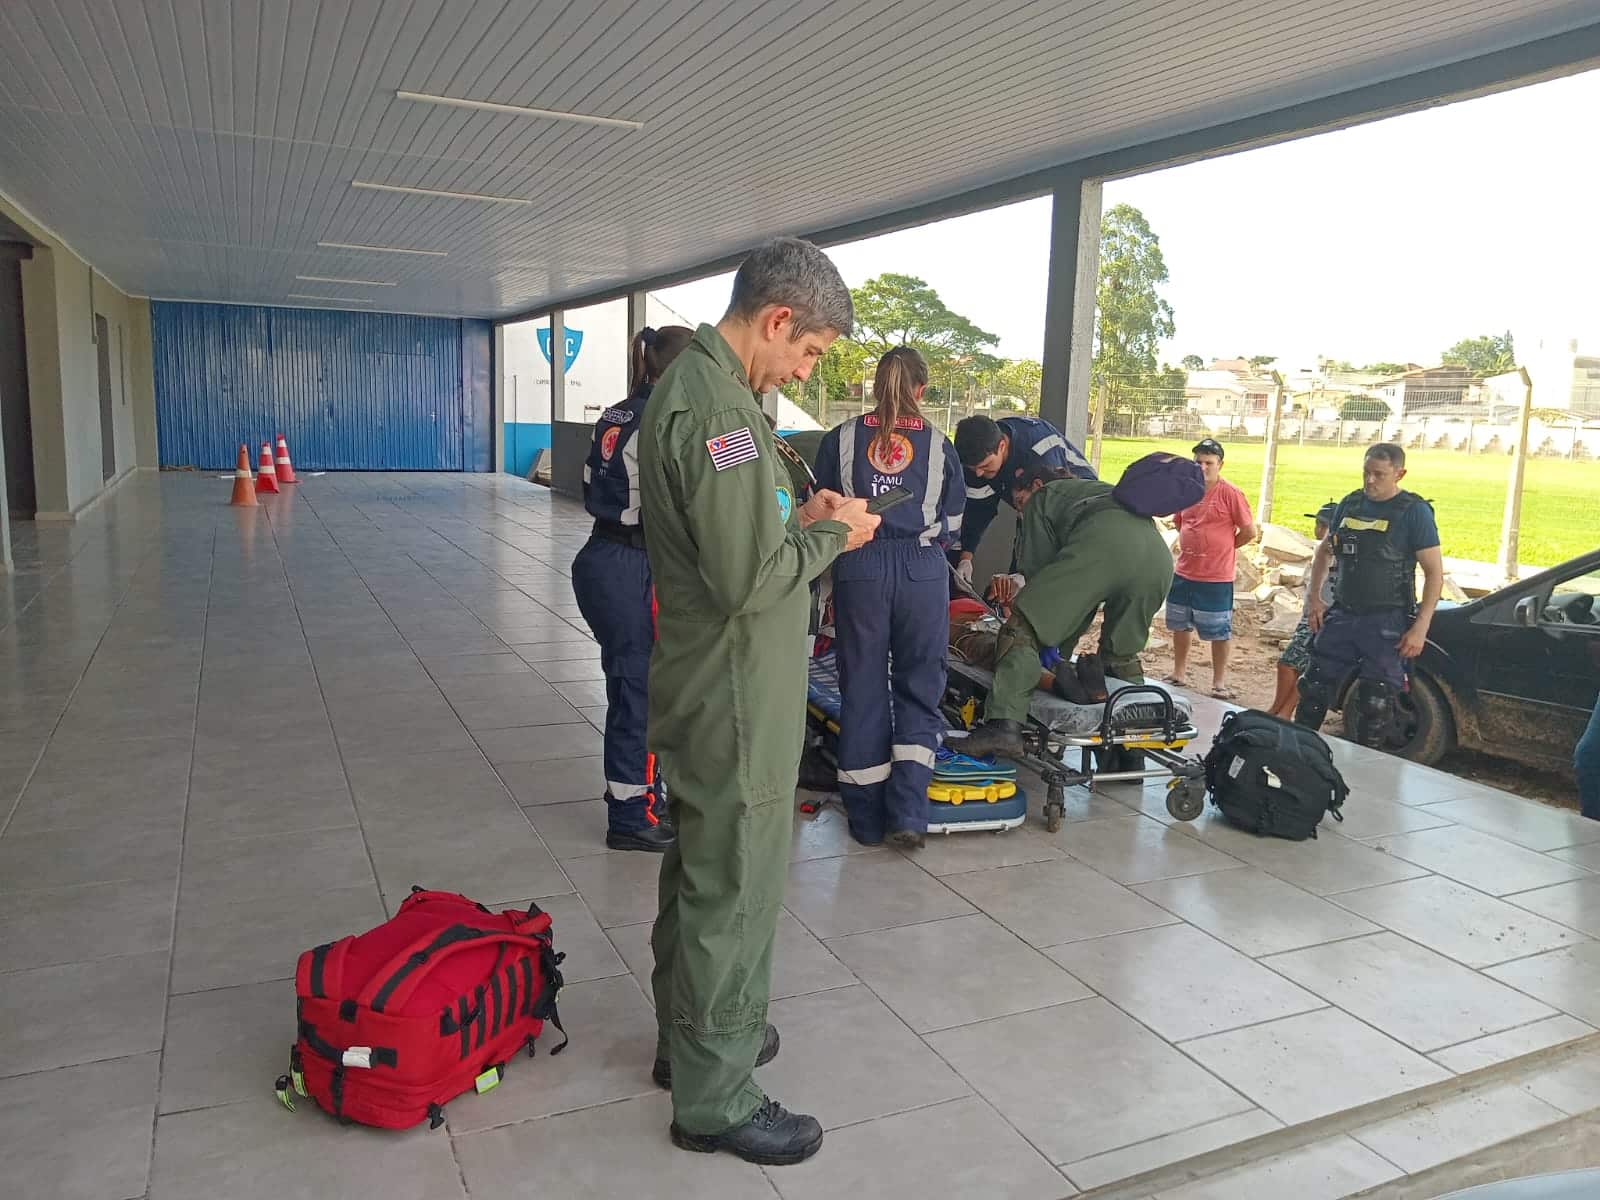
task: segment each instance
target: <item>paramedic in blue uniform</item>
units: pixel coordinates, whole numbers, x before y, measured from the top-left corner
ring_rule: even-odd
[[[578,606],[600,646],[607,696],[603,757],[608,817],[606,845],[615,850],[663,851],[674,841],[670,827],[661,823],[653,764],[646,748],[647,678],[655,635],[652,577],[641,524],[637,432],[652,390],[667,365],[689,344],[694,331],[679,325],[658,329],[647,327],[634,337],[631,349],[632,377],[629,397],[600,416],[583,474],[584,505],[595,519],[591,536],[572,564],[572,583]]]
[[[873,497],[897,487],[909,488],[912,498],[884,512],[874,540],[836,559],[831,570],[841,702],[838,743],[839,785],[852,835],[861,843],[921,847],[927,827],[928,791],[944,721],[938,707],[945,687],[948,638],[949,569],[945,546],[960,531],[965,500],[961,466],[947,437],[920,412],[929,372],[918,351],[901,345],[885,353],[878,363],[874,384],[875,410],[828,431],[818,449],[815,467],[819,486],[849,497]]]
[[[998,511],[1001,502],[1011,503],[1011,493],[1029,466],[1037,464],[1066,470],[1073,477],[1092,480],[1099,478],[1085,456],[1052,425],[1041,419],[1024,416],[1002,417],[996,421],[982,414],[960,420],[955,429],[955,450],[965,470],[967,505],[955,570],[968,585],[972,583],[973,559],[982,537]]]
[[[1301,682],[1295,722],[1318,730],[1346,677],[1356,671],[1357,683],[1344,712],[1355,741],[1374,748],[1384,747],[1398,718],[1397,702],[1407,688],[1406,663],[1422,653],[1444,582],[1440,541],[1433,510],[1427,500],[1399,486],[1406,473],[1404,448],[1380,442],[1366,450],[1362,487],[1338,502],[1329,533],[1317,547],[1309,586],[1308,624],[1314,635],[1310,669]],[[1323,598],[1322,590],[1333,562],[1338,564],[1331,607]],[[1415,577],[1419,564],[1425,577],[1421,603],[1416,598]]]

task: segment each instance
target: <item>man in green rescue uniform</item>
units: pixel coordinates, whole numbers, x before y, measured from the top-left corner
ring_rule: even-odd
[[[1013,609],[997,640],[997,662],[983,723],[958,745],[962,753],[978,756],[996,753],[1014,755],[1023,751],[1022,726],[1040,671],[1040,651],[1057,646],[1064,658],[1070,656],[1103,603],[1105,611],[1099,650],[1107,673],[1129,682],[1144,682],[1139,656],[1148,641],[1152,620],[1164,603],[1173,575],[1173,556],[1153,521],[1129,511],[1112,499],[1110,482],[1060,477],[1057,469],[1035,464],[1011,493],[1020,512],[1016,575],[995,576],[994,597]]]
[[[673,1093],[672,1141],[681,1148],[705,1153],[721,1149],[769,1166],[802,1161],[820,1146],[823,1131],[815,1118],[791,1113],[765,1096],[751,1072],[778,1052],[777,1031],[766,1023],[773,944],[787,873],[807,679],[805,643],[811,581],[840,553],[868,541],[878,522],[862,501],[826,491],[799,505],[756,397],[790,379],[805,379],[832,340],[852,327],[851,295],[831,262],[810,243],[780,238],[753,251],[736,274],[729,310],[716,327],[703,325],[656,386],[638,435],[642,518],[660,612],[649,677],[648,747],[658,756],[678,837],[661,862],[658,915],[652,936],[658,1040],[654,1079]]]

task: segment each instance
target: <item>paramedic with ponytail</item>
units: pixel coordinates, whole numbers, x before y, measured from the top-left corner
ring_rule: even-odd
[[[836,559],[832,568],[837,660],[842,704],[838,742],[839,784],[853,837],[866,845],[888,841],[905,849],[922,846],[927,825],[927,792],[944,723],[938,707],[945,687],[950,580],[945,547],[959,532],[966,499],[961,463],[946,436],[922,415],[919,405],[929,379],[926,363],[916,350],[903,346],[889,350],[878,362],[873,389],[876,410],[829,430],[818,449],[815,467],[819,486],[848,496],[872,498],[896,488],[908,488],[912,498],[883,512],[875,540]]]
[[[604,734],[604,765],[608,819],[606,844],[610,849],[662,852],[674,841],[670,828],[661,823],[658,790],[646,744],[647,679],[654,638],[653,585],[641,521],[637,432],[653,387],[669,363],[688,345],[694,331],[682,326],[646,327],[632,339],[630,390],[626,400],[601,414],[583,473],[583,503],[595,520],[591,536],[572,564],[572,581],[577,603],[600,648],[608,701]]]

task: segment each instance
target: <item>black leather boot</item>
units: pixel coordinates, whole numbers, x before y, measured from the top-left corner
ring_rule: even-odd
[[[675,833],[670,825],[663,822],[635,831],[617,831],[608,829],[605,840],[608,848],[616,850],[662,853],[675,842]]]
[[[775,1026],[769,1023],[766,1027],[763,1044],[756,1058],[755,1066],[760,1067],[772,1061],[778,1054],[780,1047],[779,1033]],[[652,1080],[662,1089],[670,1090],[672,1074],[670,1060],[657,1058],[652,1069]]]
[[[966,738],[952,743],[951,748],[972,757],[985,757],[994,753],[1013,757],[1021,754],[1024,750],[1021,721],[1003,720],[989,720],[972,731]]]
[[[1097,703],[1105,701],[1108,697],[1105,666],[1099,654],[1079,655],[1076,665],[1076,675],[1081,687],[1089,696],[1091,701]]]
[[[720,1134],[709,1135],[691,1134],[681,1130],[674,1122],[670,1129],[671,1140],[681,1149],[704,1153],[726,1150],[749,1162],[769,1166],[795,1164],[809,1158],[819,1149],[823,1139],[823,1129],[814,1117],[789,1112],[777,1102],[768,1097],[746,1122]]]
[[[1064,660],[1055,668],[1053,690],[1060,697],[1074,704],[1087,705],[1093,702],[1093,698],[1081,682],[1072,664]]]

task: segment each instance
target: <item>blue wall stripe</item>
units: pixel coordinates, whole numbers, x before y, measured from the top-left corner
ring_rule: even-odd
[[[164,466],[232,467],[241,441],[255,449],[280,431],[288,437],[297,470],[489,470],[492,434],[488,322],[324,310],[153,302],[152,333],[160,463]]]

